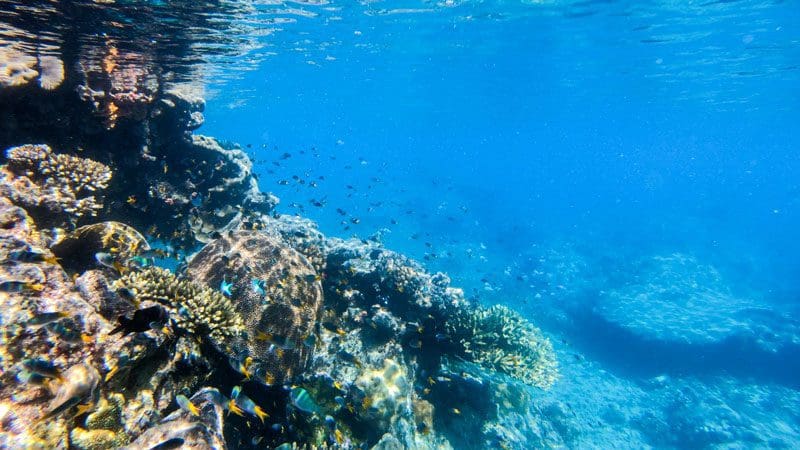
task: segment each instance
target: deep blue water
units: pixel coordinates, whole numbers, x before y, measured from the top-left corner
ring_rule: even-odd
[[[800,8],[791,2],[547,2],[538,5],[513,2],[457,3],[392,2],[363,5],[295,5],[317,17],[299,17],[263,40],[272,54],[238,81],[218,86],[207,107],[207,122],[200,131],[252,146],[263,189],[275,192],[282,200],[281,213],[299,212],[318,221],[324,233],[366,237],[385,226],[387,246],[416,256],[437,253],[426,265],[449,271],[458,284],[482,291],[481,278],[510,289],[516,274],[502,274],[506,268],[525,263],[530,248],[555,239],[580,242],[598,252],[638,256],[662,252],[690,252],[731,271],[734,279],[746,278],[753,288],[778,302],[797,302],[800,200],[797,121],[800,116]],[[295,182],[293,175],[319,183],[315,189]],[[426,8],[424,12],[388,12],[393,8]],[[464,258],[468,248],[486,259]],[[525,287],[502,300],[526,295]],[[323,200],[324,207],[309,205],[309,199]],[[341,225],[355,215],[361,223]],[[303,211],[288,205],[302,203]]]

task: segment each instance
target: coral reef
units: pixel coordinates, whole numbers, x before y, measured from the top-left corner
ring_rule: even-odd
[[[202,85],[191,82],[170,57],[152,48],[150,35],[140,44],[120,39],[119,28],[131,31],[129,16],[152,15],[154,34],[180,19],[182,33],[195,33],[195,9],[170,6],[169,20],[159,21],[160,4],[138,9],[119,4],[99,9],[92,1],[88,8],[108,23],[103,33],[79,29],[47,33],[64,40],[63,45],[0,49],[0,148],[8,148],[0,182],[0,334],[0,446],[14,448],[225,448],[293,447],[298,448],[446,448],[484,436],[483,426],[501,418],[485,404],[493,398],[497,371],[545,387],[546,345],[534,329],[508,312],[480,318],[495,329],[492,338],[471,328],[448,325],[480,314],[444,274],[429,274],[420,264],[382,247],[377,241],[327,239],[309,219],[276,215],[277,198],[259,190],[251,159],[239,146],[191,133],[203,123]],[[88,4],[75,1],[71,8],[32,12],[38,20],[85,12]],[[154,254],[178,258],[174,271],[152,266]],[[479,364],[456,370],[456,356]],[[514,340],[504,334],[508,325],[523,333]],[[191,54],[193,46],[178,41],[174,47]],[[531,374],[517,367],[518,361],[531,362]],[[13,30],[23,32],[15,15]],[[230,1],[219,8],[238,8]]]
[[[0,194],[27,210],[37,221],[45,225],[65,226],[85,216],[95,216],[102,207],[101,200],[95,196],[107,187],[112,177],[112,172],[108,166],[92,160],[63,154],[55,154],[47,145],[24,145],[6,150],[7,164],[0,171]]]
[[[209,337],[216,347],[227,353],[232,353],[235,345],[243,338],[245,327],[242,318],[235,308],[233,303],[219,292],[186,279],[180,279],[167,270],[156,267],[150,267],[138,272],[132,272],[115,281],[112,285],[117,289],[127,289],[138,302],[147,300],[159,303],[169,308],[171,318],[177,327],[198,337]]]
[[[160,448],[218,449],[223,450],[227,448],[223,434],[223,410],[219,400],[221,395],[215,388],[202,388],[189,399],[198,410],[196,417],[192,412],[179,409],[170,414],[153,427],[146,431],[128,446],[122,448],[129,450]]]
[[[457,355],[492,370],[508,375],[533,386],[548,388],[555,382],[558,376],[557,365],[551,343],[529,322],[517,313],[502,305],[495,305],[488,308],[480,307],[459,310],[446,321],[446,328],[450,339],[457,348]]]

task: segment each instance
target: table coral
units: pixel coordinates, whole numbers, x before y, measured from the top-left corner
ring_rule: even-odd
[[[0,194],[10,199],[16,204],[24,208],[41,224],[61,226],[87,216],[94,216],[102,207],[102,201],[96,197],[97,192],[105,189],[112,178],[112,171],[108,166],[92,160],[64,154],[55,154],[48,145],[27,145],[9,148],[6,152],[8,163],[1,170]]]

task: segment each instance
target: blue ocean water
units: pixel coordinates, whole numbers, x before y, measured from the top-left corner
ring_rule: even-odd
[[[800,110],[800,9],[793,1],[737,1],[648,1],[436,2],[290,3],[289,20],[265,35],[256,68],[212,86],[202,132],[241,143],[255,160],[261,188],[281,197],[280,213],[312,217],[328,235],[368,237],[378,234],[388,247],[409,254],[434,271],[444,271],[472,297],[521,308],[558,342],[566,381],[553,389],[562,398],[592,398],[576,408],[590,417],[612,400],[593,393],[600,382],[610,392],[644,382],[644,396],[662,393],[693,411],[665,406],[655,414],[716,427],[717,410],[702,408],[712,400],[679,400],[657,387],[667,378],[675,390],[694,379],[693,389],[752,397],[752,387],[772,384],[797,389],[798,347],[796,316],[800,297],[800,239],[800,138],[796,131]],[[762,404],[737,411],[764,441],[751,441],[731,429],[732,440],[718,439],[673,423],[660,432],[651,422],[620,425],[653,433],[641,441],[623,433],[582,430],[576,447],[759,445],[781,447],[765,430],[783,422],[787,446],[798,446],[798,417],[771,417]]]

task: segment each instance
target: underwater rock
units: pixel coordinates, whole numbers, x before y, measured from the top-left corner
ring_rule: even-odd
[[[190,401],[198,410],[198,416],[194,415],[189,411],[179,408],[159,422],[159,424],[147,430],[129,445],[121,449],[128,450],[151,449],[155,448],[164,449],[194,449],[223,450],[227,448],[223,434],[223,410],[219,402],[220,394],[215,388],[203,388],[191,397]]]
[[[278,383],[288,380],[302,371],[312,350],[305,341],[315,334],[315,325],[320,315],[323,299],[319,276],[305,257],[285,244],[282,240],[262,232],[238,231],[212,241],[193,257],[187,268],[187,276],[208,286],[218,287],[225,284],[236,312],[242,318],[249,337],[245,346],[235,353],[241,359],[247,356],[254,358],[253,369],[262,381],[268,374]]]
[[[736,339],[769,352],[780,351],[783,347],[800,345],[800,322],[783,314],[755,299],[735,295],[721,273],[711,265],[703,264],[691,255],[675,254],[667,256],[658,256],[639,261],[636,265],[636,282],[608,292],[599,299],[594,311],[602,320],[619,327],[644,340],[693,345],[716,345]]]
[[[46,145],[25,145],[17,147],[9,148],[6,152],[8,163],[0,169],[0,194],[23,208],[36,219],[40,226],[67,226],[84,217],[95,216],[102,207],[102,199],[96,196],[108,186],[113,173],[108,166],[92,160],[63,154],[56,154]]]
[[[151,248],[144,237],[135,229],[125,224],[118,222],[109,221],[79,227],[51,246],[51,251],[62,260],[62,265],[69,273],[81,273],[92,268],[104,269],[97,259],[97,253],[111,254],[121,265],[127,265],[130,259]]]
[[[278,217],[263,217],[262,230],[272,235],[280,236],[293,248],[305,256],[309,261],[317,272],[321,274],[325,273],[326,265],[326,238],[318,229],[317,225],[312,220],[301,217],[289,215],[281,215]]]

